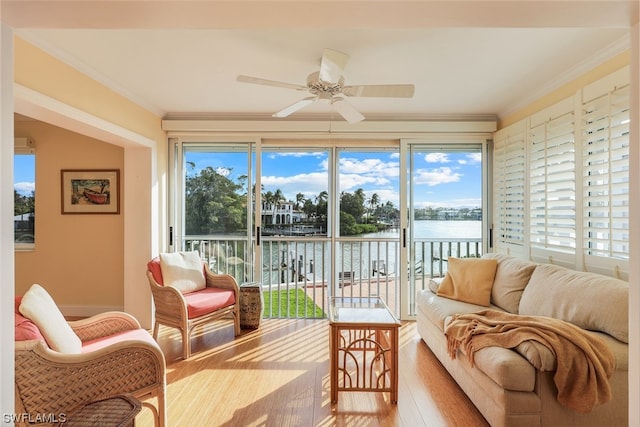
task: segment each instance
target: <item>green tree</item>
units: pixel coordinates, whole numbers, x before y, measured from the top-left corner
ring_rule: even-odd
[[[380,202],[380,199],[377,193],[373,193],[369,199],[369,221],[371,218],[375,213],[378,206]]]
[[[354,218],[356,222],[361,223],[363,215],[365,211],[364,200],[365,202],[365,197],[364,193],[362,189],[358,189],[354,194],[345,192],[341,193],[340,202],[340,210],[342,216],[342,212],[348,213]]]
[[[298,211],[303,205],[304,207],[305,198],[304,194],[300,192],[296,194],[296,200],[295,207]]]
[[[232,233],[244,228],[246,216],[244,198],[241,194],[244,188],[241,184],[235,183],[225,176],[218,173],[211,167],[207,167],[195,175],[187,176],[185,184],[185,229],[187,235],[226,233]]]
[[[18,215],[35,212],[35,194],[33,191],[30,196],[26,196],[19,193],[14,189],[14,215]]]

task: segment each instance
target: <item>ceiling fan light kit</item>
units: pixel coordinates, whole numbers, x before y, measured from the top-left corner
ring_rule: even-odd
[[[319,71],[311,73],[307,78],[305,86],[242,75],[237,76],[237,81],[245,83],[264,85],[309,92],[312,96],[304,98],[273,114],[273,117],[284,118],[315,102],[322,101],[328,101],[339,114],[349,123],[356,123],[366,118],[343,97],[376,97],[399,98],[409,98],[413,97],[415,89],[413,84],[367,85],[344,86],[343,72],[349,58],[348,54],[324,48]]]

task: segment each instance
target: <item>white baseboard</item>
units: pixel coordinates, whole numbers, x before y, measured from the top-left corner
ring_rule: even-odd
[[[87,317],[95,315],[103,312],[112,311],[123,311],[123,306],[98,306],[76,305],[59,305],[60,310],[64,316],[79,317]]]

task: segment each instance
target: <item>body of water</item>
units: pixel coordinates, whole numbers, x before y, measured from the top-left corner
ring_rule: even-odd
[[[476,253],[477,247],[454,243],[459,241],[480,240],[482,235],[482,221],[443,221],[421,220],[414,222],[413,246],[415,250],[413,256],[416,263],[416,271],[429,275],[433,269],[441,273],[442,265],[429,265],[432,255],[444,259],[448,256],[464,257]],[[287,241],[270,244],[263,240],[264,274],[267,283],[279,283],[303,277],[326,280],[329,274],[329,241],[306,242],[304,237],[294,238]],[[354,236],[345,237],[339,247],[338,262],[337,267],[338,271],[352,272],[356,277],[368,278],[381,273],[373,271],[379,269],[390,275],[396,273],[400,250],[400,230],[395,228],[380,232]]]
[[[461,221],[425,220],[417,220],[413,222],[413,238],[418,240],[425,239],[478,239],[482,237],[482,221],[469,220]],[[396,228],[380,232],[367,234],[359,237],[374,238],[392,238],[400,236],[400,230]]]

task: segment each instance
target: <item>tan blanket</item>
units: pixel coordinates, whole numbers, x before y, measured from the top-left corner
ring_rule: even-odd
[[[557,367],[553,378],[558,390],[557,399],[562,405],[583,413],[591,411],[595,406],[608,402],[612,398],[609,380],[614,370],[615,360],[612,352],[602,340],[592,336],[573,324],[556,319],[538,316],[524,316],[487,309],[480,312],[454,315],[452,322],[445,328],[449,356],[455,358],[457,350],[462,345],[472,366],[474,352],[489,346],[498,346],[512,349],[525,340],[537,341],[550,349],[556,357]]]

